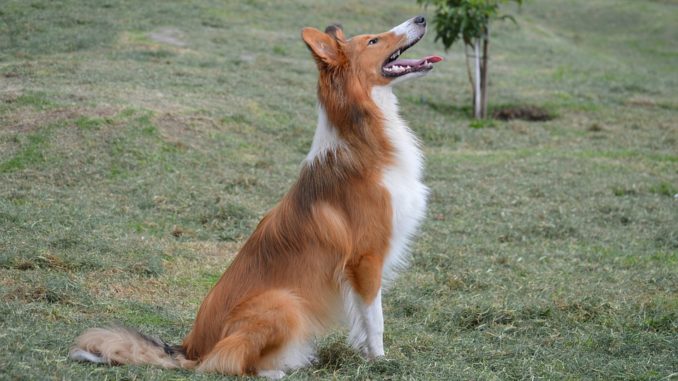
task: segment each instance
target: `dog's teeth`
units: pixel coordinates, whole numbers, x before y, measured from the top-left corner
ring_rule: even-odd
[[[412,66],[406,65],[408,66],[393,65],[392,66],[386,67],[383,69],[385,72],[394,73],[401,73],[412,69]]]

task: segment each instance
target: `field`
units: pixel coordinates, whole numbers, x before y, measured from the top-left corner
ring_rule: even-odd
[[[199,303],[264,213],[275,204],[295,179],[315,129],[315,66],[299,35],[302,27],[342,22],[347,35],[383,31],[423,11],[414,1],[322,2],[308,0],[220,2],[207,0],[180,2],[3,0],[0,10],[0,344],[0,380],[218,380],[224,377],[136,366],[103,367],[66,360],[73,338],[85,328],[118,322],[178,344],[188,331]],[[423,143],[427,162],[426,181],[432,190],[426,221],[412,248],[412,263],[385,295],[386,359],[368,363],[346,345],[341,329],[320,340],[318,364],[292,373],[288,379],[498,380],[529,379],[678,380],[678,50],[678,3],[672,0],[551,0],[527,2],[523,9],[506,8],[518,21],[494,24],[491,45],[490,109],[527,105],[543,107],[556,117],[546,122],[508,121],[472,122],[463,50],[458,46],[446,54],[431,32],[410,55],[439,54],[447,57],[429,76],[398,87],[402,114]]]

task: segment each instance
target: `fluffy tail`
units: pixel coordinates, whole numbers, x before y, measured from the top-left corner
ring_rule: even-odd
[[[172,346],[158,339],[150,337],[132,329],[121,327],[112,327],[110,328],[92,328],[85,331],[76,339],[75,344],[69,355],[73,360],[107,364],[111,365],[128,364],[138,365],[143,364],[155,365],[165,368],[194,368],[197,362],[186,359],[181,346]]]

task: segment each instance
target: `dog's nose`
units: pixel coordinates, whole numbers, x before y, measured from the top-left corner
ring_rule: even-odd
[[[426,25],[426,21],[425,17],[421,16],[417,16],[414,20],[415,24],[417,24],[421,26],[425,26]]]

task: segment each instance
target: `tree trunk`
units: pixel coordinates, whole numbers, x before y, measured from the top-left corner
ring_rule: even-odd
[[[487,118],[487,110],[488,96],[487,92],[488,80],[488,61],[489,32],[487,29],[486,33],[483,39],[483,49],[481,71],[481,79],[480,83],[481,89],[481,103],[480,107],[481,111],[481,118]]]
[[[470,60],[470,56],[467,44],[464,44],[465,54],[465,61],[467,74],[470,86],[470,90],[472,95],[472,106],[473,104],[473,99],[475,99],[475,89],[474,80],[471,67]]]
[[[482,118],[481,109],[481,87],[480,48],[480,39],[474,39],[474,72],[475,76],[474,87],[474,117],[478,119]]]

